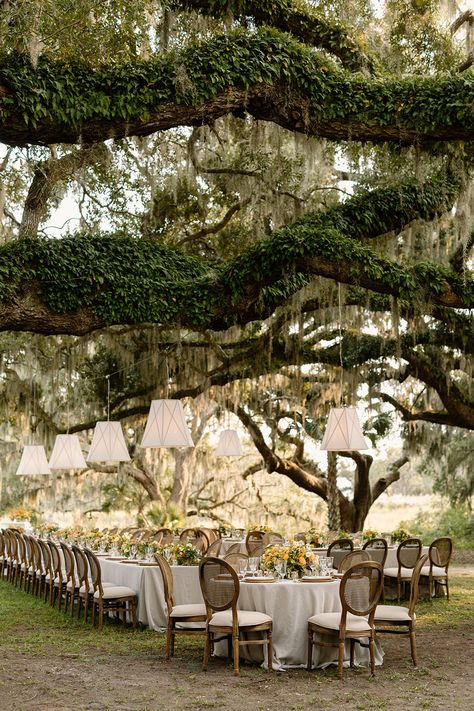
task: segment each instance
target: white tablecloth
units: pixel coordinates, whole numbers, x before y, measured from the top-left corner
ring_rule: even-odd
[[[167,628],[167,609],[165,600],[161,573],[158,566],[143,566],[118,562],[100,558],[103,581],[124,585],[134,590],[138,596],[138,618],[140,622],[156,630]],[[171,566],[173,577],[173,590],[176,604],[203,603],[199,582],[198,566]]]
[[[388,546],[387,557],[384,568],[394,567],[398,567],[397,556],[397,550],[398,546]],[[317,554],[325,557],[327,552],[327,548],[317,548],[319,549],[314,549]],[[428,554],[429,547],[425,546],[422,549],[422,555]],[[360,550],[360,548],[355,548],[355,550]]]

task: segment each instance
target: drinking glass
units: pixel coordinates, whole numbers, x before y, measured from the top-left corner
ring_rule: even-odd
[[[247,568],[247,562],[249,562],[245,559],[238,561],[238,564],[239,578],[244,578]]]
[[[330,573],[333,567],[334,557],[330,556],[332,557],[326,557],[327,564],[328,574]]]
[[[164,548],[163,550],[163,554],[165,558],[169,563],[170,561],[172,556],[172,552],[171,549],[167,548]]]
[[[259,558],[257,557],[250,557],[248,560],[248,567],[250,571],[254,574],[255,574],[259,564]]]

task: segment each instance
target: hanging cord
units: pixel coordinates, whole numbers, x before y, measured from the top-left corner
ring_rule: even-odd
[[[67,425],[67,429],[66,434],[69,434],[70,424],[70,408],[71,386],[72,375],[71,358],[71,349],[69,348],[67,352],[67,395],[66,393],[67,401],[67,408],[66,413]]]
[[[343,374],[343,360],[342,341],[343,337],[342,332],[342,317],[341,294],[341,285],[339,281],[338,286],[338,317],[339,325],[338,323],[339,335],[339,350],[340,372],[340,407],[344,407]]]
[[[110,374],[106,374],[107,384],[107,421],[111,420],[110,419]]]

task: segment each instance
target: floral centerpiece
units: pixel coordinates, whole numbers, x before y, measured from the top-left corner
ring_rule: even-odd
[[[412,537],[412,534],[407,530],[402,527],[399,527],[399,528],[393,531],[391,535],[391,539],[394,543],[403,541],[404,540]]]
[[[198,565],[201,558],[200,552],[190,543],[177,543],[169,547],[171,551],[171,555],[176,561],[178,565],[184,565],[188,566],[193,565]]]
[[[256,524],[252,524],[248,526],[247,530],[249,533],[252,532],[260,532],[267,533],[272,532],[272,530],[269,526],[265,525]]]
[[[261,559],[261,565],[262,569],[277,572],[276,564],[279,559],[287,562],[287,575],[291,575],[295,570],[300,578],[307,570],[312,565],[318,563],[318,557],[307,545],[304,541],[297,541],[289,545],[272,545],[267,547],[264,552]]]
[[[371,540],[379,537],[379,532],[373,529],[365,529],[363,532],[363,537],[364,541],[369,541]]]
[[[315,547],[324,547],[325,543],[326,535],[322,532],[314,528],[310,528],[305,534],[305,539],[306,543],[311,545]]]

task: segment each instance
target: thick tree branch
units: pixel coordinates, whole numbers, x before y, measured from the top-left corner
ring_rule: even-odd
[[[378,497],[392,484],[400,479],[400,469],[410,460],[406,453],[403,453],[400,458],[388,466],[387,475],[378,479],[372,487],[372,502],[375,502]]]
[[[34,69],[26,58],[9,54],[0,65],[0,141],[12,145],[67,143],[92,143],[129,136],[142,136],[179,126],[198,126],[233,112],[240,115],[246,111],[256,119],[272,121],[290,130],[337,140],[358,140],[421,145],[435,141],[472,141],[474,134],[474,89],[469,74],[444,77],[404,77],[393,79],[369,79],[334,69],[329,62],[283,33],[263,28],[253,33],[227,33],[136,65],[102,67],[91,70],[82,66],[61,65],[42,58]]]

